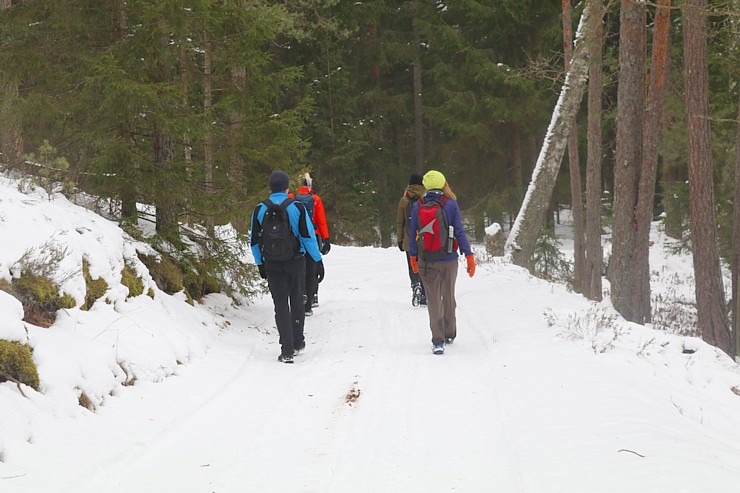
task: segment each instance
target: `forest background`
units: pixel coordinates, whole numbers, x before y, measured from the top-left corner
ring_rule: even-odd
[[[189,290],[193,296],[221,288],[225,276],[248,295],[255,273],[239,267],[219,243],[218,225],[231,224],[245,234],[253,206],[267,195],[267,175],[278,167],[292,175],[297,188],[302,172],[310,171],[326,206],[333,243],[394,246],[396,207],[411,172],[439,169],[449,179],[474,237],[482,241],[485,227],[495,222],[510,230],[521,206],[567,72],[573,34],[584,7],[591,3],[599,26],[599,56],[588,63],[603,70],[597,111],[601,139],[595,152],[589,149],[587,125],[578,124],[554,186],[543,234],[545,239],[562,206],[582,204],[581,187],[572,188],[575,176],[587,183],[587,161],[598,155],[599,228],[612,226],[614,206],[633,191],[624,191],[616,162],[620,153],[618,121],[620,89],[647,94],[659,7],[670,13],[666,43],[666,75],[658,121],[644,129],[658,138],[655,182],[651,189],[650,220],[661,217],[666,231],[691,248],[689,175],[692,155],[687,88],[686,13],[698,12],[704,27],[708,119],[712,126],[707,154],[713,189],[711,235],[725,264],[733,264],[733,198],[738,159],[739,1],[727,0],[576,2],[557,2],[545,0],[376,1],[306,0],[108,0],[0,0],[0,135],[3,169],[32,174],[51,188],[59,186],[70,195],[84,193],[97,197],[97,211],[118,220],[137,238],[136,218],[148,217],[156,224],[157,236],[148,240],[158,249],[188,262],[198,273]],[[727,321],[706,329],[705,339],[732,353]],[[624,51],[630,47],[644,53],[634,79],[624,79]],[[625,306],[641,306],[620,294],[613,304],[629,321],[650,321],[649,298],[647,312],[625,313]],[[576,121],[591,123],[593,105],[580,104]],[[600,278],[610,261],[599,253],[597,272]],[[187,258],[194,242],[201,248],[199,259]],[[611,278],[614,292],[632,282]],[[733,310],[722,292],[723,318]],[[631,13],[638,29],[625,31]],[[587,296],[601,299],[601,286]]]

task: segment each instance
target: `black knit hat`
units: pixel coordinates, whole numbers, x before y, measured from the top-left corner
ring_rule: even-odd
[[[421,185],[422,183],[422,177],[421,175],[416,173],[412,173],[410,176],[408,185]]]
[[[271,191],[276,192],[280,191],[284,191],[289,188],[289,183],[290,179],[287,173],[281,170],[276,170],[270,175],[269,180],[269,186]]]

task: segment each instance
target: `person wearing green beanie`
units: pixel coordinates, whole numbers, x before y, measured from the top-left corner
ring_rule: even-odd
[[[409,259],[414,272],[418,272],[425,287],[432,340],[432,350],[434,354],[443,354],[446,346],[452,344],[457,336],[455,288],[458,269],[459,250],[466,258],[466,270],[470,277],[474,275],[476,266],[473,252],[462,223],[461,213],[454,194],[442,173],[432,169],[423,176],[422,183],[427,190],[423,198],[412,206],[409,230],[409,238],[417,238],[417,241],[410,241],[408,247]]]

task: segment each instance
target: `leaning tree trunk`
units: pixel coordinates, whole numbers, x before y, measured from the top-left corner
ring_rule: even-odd
[[[583,292],[583,288],[586,283],[585,270],[585,241],[582,194],[578,145],[578,131],[576,118],[574,114],[571,131],[568,140],[569,169],[574,240],[574,287],[576,292]],[[565,69],[568,70],[572,56],[573,43],[572,22],[572,10],[570,0],[562,0],[563,22],[564,56]]]
[[[719,253],[714,209],[715,205],[711,161],[710,129],[708,99],[707,22],[707,0],[686,0],[684,12],[684,43],[685,87],[687,106],[688,149],[691,232],[698,318],[698,325],[704,340],[732,355],[735,350],[731,340],[725,308],[725,300]]]
[[[585,89],[588,70],[588,51],[583,39],[590,23],[591,9],[588,3],[582,14],[576,36],[573,57],[544,141],[526,194],[521,208],[506,242],[505,253],[517,265],[530,267],[536,241],[544,222],[566,146],[573,124],[574,117],[578,110]]]
[[[602,60],[603,52],[603,29],[601,20],[603,8],[603,0],[588,0],[592,5],[593,13],[587,41],[589,52],[590,62],[589,71],[587,168],[586,183],[586,252],[583,295],[592,300],[602,301],[602,285],[603,253],[601,241],[601,203],[602,129],[601,124],[602,112],[603,78]]]
[[[627,320],[638,323],[644,323],[650,319],[649,297],[645,299],[642,291],[634,289],[635,281],[640,275],[633,264],[633,256],[636,246],[636,230],[635,213],[642,160],[644,99],[643,95],[645,55],[646,6],[641,0],[622,0],[620,12],[619,67],[616,142],[616,156],[614,166],[614,192],[612,246],[611,258],[607,274],[611,285],[611,301],[617,311]]]

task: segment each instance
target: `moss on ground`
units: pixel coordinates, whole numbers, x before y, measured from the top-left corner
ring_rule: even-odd
[[[14,341],[0,340],[0,381],[7,381],[6,375],[37,390],[40,384],[37,368],[33,360],[30,346]]]
[[[89,263],[87,260],[83,260],[83,276],[85,281],[86,287],[85,301],[81,308],[83,310],[89,310],[97,300],[104,296],[109,287],[106,281],[103,278],[93,279],[89,271]]]

